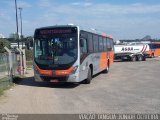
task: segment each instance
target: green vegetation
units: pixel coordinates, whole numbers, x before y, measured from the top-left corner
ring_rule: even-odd
[[[8,89],[9,89],[16,84],[13,83],[17,83],[21,81],[21,79],[25,78],[26,77],[22,75],[20,76],[15,76],[13,77],[13,81],[11,81],[10,77],[7,77],[0,79],[0,95],[3,95],[3,92]]]
[[[19,40],[19,42],[23,41],[26,46],[26,51],[25,49],[26,54],[27,66],[27,68],[32,68],[32,59],[33,53],[32,55],[32,50],[29,49],[33,46],[33,37],[31,36],[27,36],[29,37],[23,37],[23,39],[21,40]],[[13,81],[11,81],[9,75],[7,78],[7,76],[4,78],[0,78],[0,95],[2,95],[4,90],[9,89],[10,87],[14,85],[14,83],[18,82],[23,78],[26,76],[15,76],[13,79]],[[9,38],[0,38],[0,53],[3,53],[1,54],[0,55],[1,56],[4,57],[1,55],[5,52],[7,51],[4,48],[5,46],[9,48],[10,49],[11,49],[10,45],[12,44],[10,43],[14,43],[16,42],[17,44],[17,36],[15,34],[11,34]],[[6,66],[5,59],[2,59],[0,56],[0,71],[1,72],[5,71],[8,68],[5,68],[9,66],[7,64]],[[1,75],[3,73],[0,73]]]
[[[13,83],[11,82],[9,77],[5,77],[5,78],[0,79],[0,95],[2,95],[4,90],[6,90],[10,88],[12,85],[13,87]]]
[[[0,61],[0,72],[6,71],[6,70],[8,66],[5,65],[7,64],[3,64],[5,63]]]
[[[26,49],[25,51],[26,53],[26,60],[28,61],[32,61],[33,53],[32,52],[34,51]]]
[[[7,39],[1,38],[0,39],[0,53],[6,52],[5,51],[4,47],[6,46],[6,47],[10,48],[10,43]]]
[[[23,38],[18,40],[18,35],[17,37],[16,33],[11,33],[9,37],[10,38],[7,38],[8,41],[12,43],[18,43],[19,40],[20,44],[22,41],[24,45],[25,44],[26,47],[29,51],[30,47],[33,47],[33,36],[26,36],[28,37],[23,36],[21,37]]]
[[[33,64],[33,61],[26,61],[27,68],[32,68]]]

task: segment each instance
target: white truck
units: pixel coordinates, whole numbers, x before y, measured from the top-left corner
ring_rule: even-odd
[[[119,59],[123,61],[124,60],[139,61],[145,61],[146,59],[146,57],[148,53],[149,49],[150,49],[148,44],[128,44],[126,45],[114,45],[114,52],[115,60]]]

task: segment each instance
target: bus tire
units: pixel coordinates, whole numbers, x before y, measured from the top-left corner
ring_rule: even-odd
[[[85,79],[85,84],[90,84],[92,79],[92,72],[90,66],[88,70],[88,75],[86,81]]]
[[[109,71],[109,61],[106,68],[103,72],[104,73],[108,73]]]

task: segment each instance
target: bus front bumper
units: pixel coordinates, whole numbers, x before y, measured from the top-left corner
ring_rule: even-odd
[[[66,76],[58,76],[54,77],[50,76],[43,76],[35,73],[34,75],[35,81],[40,82],[79,82],[78,78],[78,74],[73,74]]]

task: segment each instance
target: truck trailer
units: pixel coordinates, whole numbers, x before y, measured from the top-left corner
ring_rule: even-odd
[[[120,60],[125,61],[123,60],[138,61],[144,61],[146,60],[146,56],[147,56],[150,49],[148,44],[128,44],[124,45],[114,45],[114,56],[115,60]]]

